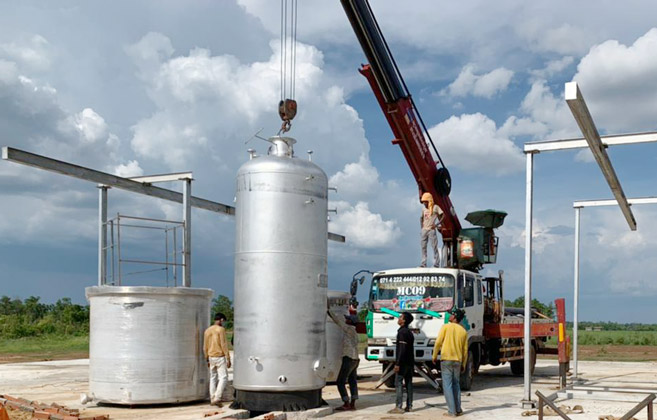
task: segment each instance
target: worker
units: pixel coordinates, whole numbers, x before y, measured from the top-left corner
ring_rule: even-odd
[[[226,321],[226,316],[222,313],[217,313],[214,317],[214,324],[205,330],[204,335],[204,353],[210,372],[210,382],[209,386],[211,405],[222,406],[223,396],[228,380],[228,374],[227,369],[231,367],[231,362],[224,324]]]
[[[327,312],[329,316],[343,331],[342,354],[342,361],[340,370],[336,381],[338,390],[343,401],[343,405],[335,409],[342,411],[355,410],[355,403],[358,398],[357,373],[357,369],[360,361],[358,353],[358,335],[356,329],[358,318],[356,314],[352,314],[344,315],[343,319],[338,315],[334,314],[329,307]],[[346,387],[348,381],[352,399],[349,398]]]
[[[439,333],[434,346],[432,357],[434,364],[437,362],[439,352],[441,359],[440,368],[441,372],[443,392],[448,406],[448,413],[443,414],[447,417],[454,417],[462,415],[460,383],[460,374],[465,372],[468,354],[467,337],[467,333],[464,327],[460,325],[465,315],[463,310],[454,307],[450,313],[449,323],[442,326]]]
[[[438,205],[434,204],[434,200],[432,194],[428,192],[424,192],[421,197],[421,201],[425,208],[424,208],[420,219],[421,225],[421,241],[422,259],[420,267],[426,267],[427,263],[427,244],[430,239],[434,255],[434,267],[441,267],[441,254],[438,247],[438,240],[436,230],[439,229],[445,214]]]
[[[399,328],[397,332],[396,343],[396,359],[394,367],[395,377],[396,399],[396,406],[387,413],[394,414],[401,414],[405,412],[411,412],[413,403],[413,386],[412,382],[413,378],[415,360],[414,359],[414,337],[409,328],[414,318],[409,312],[402,312],[398,319]],[[402,410],[403,397],[403,385],[405,385],[407,396],[406,408]]]

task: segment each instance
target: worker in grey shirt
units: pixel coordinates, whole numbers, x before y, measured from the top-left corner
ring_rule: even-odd
[[[358,345],[358,335],[356,330],[356,326],[359,318],[355,315],[344,315],[344,318],[335,314],[329,309],[327,312],[330,317],[343,331],[343,341],[342,362],[337,381],[337,387],[344,404],[336,409],[342,411],[351,410],[355,410],[355,402],[358,398],[357,377],[357,368],[359,364]],[[346,386],[348,380],[351,396],[351,400],[348,396]]]

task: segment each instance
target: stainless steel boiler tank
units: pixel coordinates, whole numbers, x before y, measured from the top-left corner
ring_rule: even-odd
[[[325,383],[327,371],[325,334],[327,301],[327,206],[328,184],[327,177],[323,170],[309,160],[295,158],[293,152],[294,138],[274,137],[269,139],[272,144],[268,156],[253,157],[240,168],[237,175],[236,214],[234,329],[235,333],[234,382],[237,403],[244,408],[254,411],[295,410],[318,407],[321,403],[321,390]]]
[[[208,371],[203,352],[203,334],[210,321],[210,304],[213,293],[211,289],[149,287],[96,286],[86,288],[86,297],[90,304],[89,382],[90,396],[94,401],[129,405],[171,403],[200,400],[208,397]]]
[[[328,368],[329,372],[326,381],[331,382],[336,381],[341,367],[343,354],[342,355],[344,334],[342,329],[329,317],[327,317],[326,332]],[[349,292],[333,291],[328,291],[328,301],[331,311],[336,315],[343,318],[349,314],[349,301],[351,296]]]

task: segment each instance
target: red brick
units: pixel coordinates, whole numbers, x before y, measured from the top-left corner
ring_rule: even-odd
[[[40,411],[38,410],[33,412],[33,418],[38,419],[46,419],[46,420],[50,419],[51,415],[50,413],[44,411]]]

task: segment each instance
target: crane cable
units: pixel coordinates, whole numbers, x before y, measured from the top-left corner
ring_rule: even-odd
[[[291,126],[291,120],[295,117],[297,110],[297,104],[295,100],[296,88],[296,49],[298,5],[296,0],[281,0],[281,49],[280,53],[281,57],[280,68],[280,86],[281,92],[278,113],[283,122],[279,131],[279,135],[290,130]]]

